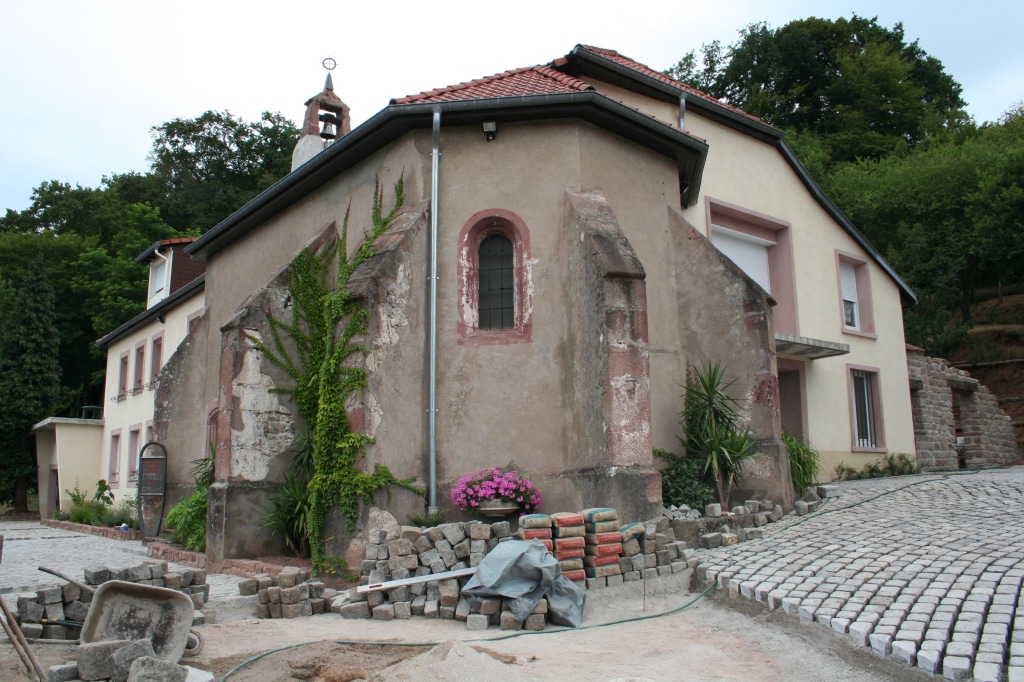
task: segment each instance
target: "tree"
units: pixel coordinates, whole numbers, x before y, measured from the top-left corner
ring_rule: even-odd
[[[54,293],[46,276],[46,267],[41,257],[37,257],[14,295],[5,294],[2,299],[3,309],[0,313],[0,402],[5,407],[0,414],[0,468],[4,473],[0,486],[0,501],[14,499],[16,511],[27,512],[27,492],[36,480],[36,463],[30,440],[30,430],[34,424],[52,414],[61,405],[61,369],[58,361],[59,341],[53,322]]]
[[[180,231],[206,231],[289,172],[292,152],[299,132],[291,122],[279,114],[264,112],[258,122],[248,123],[225,112],[208,111],[194,119],[176,119],[153,128],[154,144],[150,155],[152,174],[162,188],[162,195],[156,203],[166,221]],[[140,183],[132,179],[137,188]]]
[[[941,62],[925,53],[916,42],[906,43],[902,23],[888,29],[871,19],[855,16],[833,20],[810,17],[773,30],[765,23],[752,24],[741,31],[739,41],[727,49],[725,57],[717,44],[703,46],[701,65],[692,51],[667,72],[781,128],[821,136],[833,162],[851,161],[857,158],[879,158],[898,149],[916,145],[929,136],[967,124],[961,86],[945,72]]]
[[[842,165],[827,181],[826,191],[918,292],[919,304],[905,313],[907,340],[939,354],[953,350],[971,319],[971,307],[976,287],[1024,280],[1024,119],[1018,110],[1009,112],[999,124],[985,126],[962,139],[930,142],[907,154]]]

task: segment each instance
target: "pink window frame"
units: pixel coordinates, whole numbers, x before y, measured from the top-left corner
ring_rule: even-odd
[[[119,479],[121,452],[121,441],[122,429],[118,428],[110,431],[108,471],[108,484],[118,483]]]
[[[836,281],[838,289],[838,296],[841,333],[876,339],[871,290],[869,264],[867,260],[852,253],[836,250],[835,254],[836,266]],[[860,329],[847,327],[845,323],[844,306],[841,282],[840,263],[847,263],[854,267],[858,299],[857,304]]]
[[[884,422],[884,411],[882,403],[882,394],[879,368],[875,367],[846,363],[846,373],[848,384],[848,399],[849,407],[851,452],[876,453],[887,453]],[[872,390],[871,415],[874,425],[875,447],[862,447],[857,445],[856,418],[857,420],[853,375],[854,370],[864,372],[872,375]]]
[[[161,331],[154,334],[151,339],[150,370],[150,384],[156,381],[157,376],[162,368],[163,358],[163,344],[164,332]]]
[[[712,225],[775,242],[774,246],[768,247],[769,270],[772,297],[777,303],[773,312],[775,331],[784,334],[799,336],[799,319],[796,295],[795,268],[791,230],[791,223],[711,197],[705,197],[706,227],[706,236],[713,244]]]
[[[129,487],[137,487],[138,477],[138,459],[139,451],[144,444],[142,441],[142,433],[143,423],[138,423],[129,426],[129,449],[128,472],[128,481]]]
[[[528,343],[532,341],[532,300],[530,290],[531,272],[529,231],[524,221],[513,212],[502,209],[486,209],[471,216],[460,231],[457,275],[458,287],[458,345],[485,345],[519,343]],[[511,241],[513,249],[514,294],[515,298],[514,327],[505,329],[478,329],[479,282],[479,248],[483,238],[494,233],[500,233]]]
[[[145,360],[146,358],[146,341],[144,340],[135,345],[133,356],[134,358],[134,379],[133,388],[136,392],[140,392],[144,389],[147,368]]]
[[[130,355],[130,351],[125,351],[119,355],[119,371],[117,396],[120,399],[126,398],[129,385]]]

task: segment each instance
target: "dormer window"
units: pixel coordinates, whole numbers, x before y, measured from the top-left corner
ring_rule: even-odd
[[[153,261],[150,267],[149,290],[148,303],[147,307],[151,307],[165,298],[166,298],[169,292],[169,271],[167,259],[156,253],[156,257]]]

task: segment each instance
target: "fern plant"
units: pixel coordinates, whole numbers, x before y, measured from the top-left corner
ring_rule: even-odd
[[[196,486],[195,492],[179,501],[166,515],[165,524],[170,530],[172,539],[192,551],[203,552],[206,548],[206,539],[208,496],[208,488],[213,483],[216,449],[212,442],[210,448],[211,457],[193,460],[190,472],[194,479]]]

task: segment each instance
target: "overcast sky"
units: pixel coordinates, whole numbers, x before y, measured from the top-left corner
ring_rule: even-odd
[[[224,110],[254,121],[262,111],[275,111],[300,124],[304,101],[321,90],[325,74],[320,61],[331,55],[339,64],[333,75],[336,92],[350,107],[356,125],[386,106],[389,99],[553,59],[582,43],[613,49],[659,70],[674,64],[684,53],[716,38],[729,45],[750,22],[766,21],[774,28],[803,17],[875,16],[886,28],[902,21],[908,41],[917,40],[963,87],[969,113],[979,122],[992,121],[1024,97],[1024,50],[1021,46],[1024,6],[1019,0],[978,0],[968,3],[943,0],[714,0],[647,0],[643,2],[464,1],[274,2],[100,0],[0,0],[0,210],[27,208],[33,188],[50,179],[93,187],[112,172],[147,171],[152,127],[175,118],[193,118],[210,109]]]

